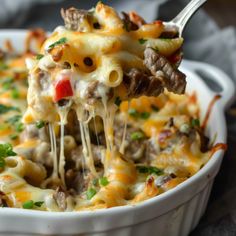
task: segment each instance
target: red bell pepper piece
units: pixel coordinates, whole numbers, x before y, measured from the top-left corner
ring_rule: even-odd
[[[73,96],[73,91],[70,80],[68,78],[64,78],[62,79],[57,82],[56,81],[55,88],[55,92],[54,101],[57,102],[62,99],[64,98]]]

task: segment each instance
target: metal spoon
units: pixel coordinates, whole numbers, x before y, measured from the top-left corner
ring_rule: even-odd
[[[173,31],[173,27],[177,32],[179,37],[181,37],[183,32],[186,25],[190,19],[195,13],[207,0],[193,0],[188,3],[188,4],[175,18],[168,22],[165,22],[164,24],[167,30],[169,29]]]

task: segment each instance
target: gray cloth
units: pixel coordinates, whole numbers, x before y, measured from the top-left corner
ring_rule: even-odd
[[[228,115],[227,119],[229,135],[228,141],[229,149],[223,160],[222,167],[216,179],[210,199],[206,213],[200,223],[191,235],[194,236],[230,236],[236,235],[236,156],[234,156],[234,149],[236,145],[236,123],[233,118]],[[185,58],[207,62],[217,66],[223,70],[236,82],[236,31],[234,27],[230,27],[223,29],[219,29],[212,19],[200,10],[192,19],[188,25],[184,33],[185,42],[184,47],[184,52]],[[12,1],[6,0],[0,0],[2,4],[0,10],[0,27],[18,27],[22,28],[35,27],[42,27],[47,30],[51,30],[56,26],[63,23],[60,17],[59,11],[61,7],[65,7],[74,6],[87,9],[95,5],[97,1],[93,0],[80,1],[76,0],[68,0],[64,1],[60,0],[49,1],[45,0],[16,0]],[[137,10],[148,22],[156,18],[167,21],[171,19],[185,6],[188,1],[184,0],[125,0],[114,1],[104,0],[103,2],[114,6],[119,11]]]

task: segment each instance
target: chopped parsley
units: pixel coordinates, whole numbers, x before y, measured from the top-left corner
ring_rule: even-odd
[[[11,92],[11,97],[14,99],[18,99],[20,96],[19,90],[15,88],[13,88],[13,90]]]
[[[14,80],[13,78],[9,77],[10,78],[6,78],[1,81],[2,87],[4,90],[8,90],[12,87]]]
[[[24,202],[22,206],[23,206],[24,209],[32,209],[34,205],[34,202],[31,200]]]
[[[44,204],[44,201],[37,201],[39,202],[34,202],[34,204],[35,206],[40,207]]]
[[[42,54],[37,54],[36,57],[37,60],[39,60],[45,56]]]
[[[150,117],[150,113],[148,112],[139,112],[135,109],[134,108],[130,108],[128,111],[128,114],[133,117],[135,118],[148,119]]]
[[[131,133],[131,138],[133,141],[138,140],[139,140],[145,137],[144,133],[142,131],[139,131]]]
[[[101,186],[105,186],[109,184],[109,182],[107,178],[108,177],[102,177],[99,179],[99,183]]]
[[[191,122],[191,126],[193,127],[197,127],[195,126],[200,127],[200,123],[199,119],[192,119]]]
[[[20,115],[16,115],[12,117],[5,121],[7,123],[11,124],[14,128],[16,132],[22,132],[24,130],[24,126],[22,122],[21,121],[22,116]]]
[[[119,107],[122,101],[121,101],[120,97],[116,97],[114,103]]]
[[[133,108],[131,108],[128,110],[128,114],[133,117],[136,118],[140,115],[139,114],[137,110]]]
[[[140,118],[143,119],[148,119],[150,117],[150,113],[148,112],[144,112],[140,113]]]
[[[14,156],[18,155],[13,151],[12,145],[8,143],[4,143],[6,144],[0,144],[0,167],[4,167],[5,165],[5,158],[9,156]]]
[[[140,44],[143,44],[148,40],[146,39],[141,38],[139,39],[138,40]]]
[[[15,130],[20,133],[21,132],[24,130],[24,124],[21,122],[17,123],[15,126]]]
[[[136,167],[139,172],[139,173],[148,174],[152,174],[161,175],[163,174],[163,170],[160,169],[156,167],[150,166],[138,166]]]
[[[86,193],[87,199],[90,200],[94,197],[95,194],[96,196],[97,191],[93,188],[89,188]]]
[[[32,200],[30,200],[25,202],[22,204],[22,207],[25,209],[32,209],[35,207],[33,206],[40,207],[42,206],[44,202],[42,201],[35,202]]]
[[[53,49],[54,47],[59,45],[64,44],[67,42],[67,38],[66,37],[62,37],[62,38],[50,45],[49,44],[49,49]]]
[[[41,120],[42,121],[37,121],[35,125],[38,129],[44,128],[43,127],[45,126],[45,122]]]
[[[10,124],[13,125],[21,120],[22,116],[20,115],[16,115],[11,117],[5,122]]]
[[[18,134],[12,134],[10,135],[9,136],[11,140],[16,140],[18,138]]]
[[[13,106],[9,106],[2,104],[0,104],[0,114],[2,114],[6,113],[10,111],[18,111],[19,112],[20,111],[19,108]]]

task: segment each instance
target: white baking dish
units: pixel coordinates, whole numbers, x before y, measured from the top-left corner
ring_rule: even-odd
[[[214,179],[220,167],[223,156],[223,151],[218,151],[204,167],[196,174],[186,181],[169,191],[135,206],[124,206],[94,211],[57,213],[49,212],[44,212],[29,210],[4,208],[0,209],[0,235],[72,235],[83,235],[106,236],[110,235],[115,236],[142,236],[146,235],[175,236],[186,236],[198,223],[200,218],[205,210]],[[223,72],[212,66],[198,62],[188,61],[184,61],[181,66],[181,70],[186,73],[188,82],[187,91],[196,91],[198,96],[199,102],[201,108],[202,116],[206,113],[206,110],[215,93],[209,89],[198,74],[206,74],[223,90],[220,92],[222,98],[214,107],[209,120],[207,132],[212,139],[217,132],[216,142],[226,142],[226,126],[224,114],[225,109],[233,99],[235,90],[232,82]],[[22,50],[26,31],[20,30],[2,30],[0,33],[0,46],[6,38],[12,40],[14,47],[18,50]]]

